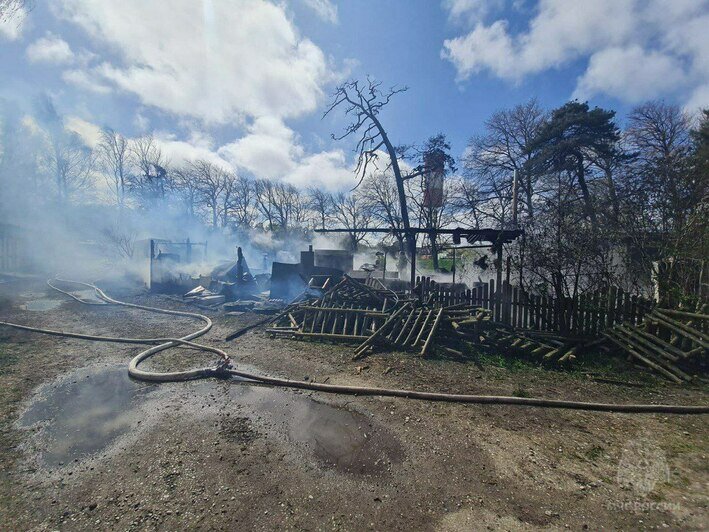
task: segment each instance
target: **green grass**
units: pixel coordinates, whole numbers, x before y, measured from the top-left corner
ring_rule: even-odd
[[[484,352],[479,355],[480,363],[484,366],[488,365],[496,367],[504,368],[511,371],[521,371],[534,369],[538,369],[539,365],[529,360],[512,356],[508,356],[497,353]]]
[[[18,353],[10,352],[7,348],[2,348],[0,351],[0,375],[8,368],[18,362],[20,358]]]
[[[584,455],[589,461],[594,462],[604,455],[604,448],[596,445],[585,451]]]
[[[526,398],[531,396],[523,386],[519,385],[518,385],[513,392],[513,396],[522,398]]]
[[[433,270],[433,262],[432,258],[419,258],[417,267],[421,269]],[[444,269],[450,272],[453,264],[452,258],[439,257],[439,268]]]

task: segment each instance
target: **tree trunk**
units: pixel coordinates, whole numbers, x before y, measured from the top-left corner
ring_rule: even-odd
[[[613,179],[611,168],[608,167],[604,170],[609,190],[609,195],[611,203],[614,223],[618,224],[620,216],[619,215],[619,204]]]
[[[529,171],[525,172],[525,191],[527,203],[528,215],[528,220],[531,225],[534,221],[533,192],[532,187],[532,181]]]
[[[439,269],[438,251],[437,240],[435,231],[431,231],[429,234],[430,247],[432,259],[432,263],[434,271],[438,271]]]
[[[595,211],[585,177],[585,170],[583,166],[583,156],[579,154],[577,156],[577,177],[582,193],[586,214],[590,221],[593,231],[596,232],[598,227],[596,215]]]
[[[394,173],[400,205],[402,219],[409,250],[411,265],[410,281],[412,288],[415,283],[416,237],[411,233],[403,179],[398,162],[396,151],[394,147],[391,143],[383,127],[374,114],[369,113],[369,116],[379,131],[385,144],[392,165],[392,169]]]

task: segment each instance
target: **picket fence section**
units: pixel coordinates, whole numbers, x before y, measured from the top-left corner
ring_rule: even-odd
[[[644,314],[652,308],[653,303],[649,300],[625,292],[620,288],[613,286],[574,297],[555,298],[550,296],[531,294],[504,281],[500,289],[496,290],[494,279],[471,289],[461,285],[453,285],[449,283],[438,284],[429,277],[417,277],[417,289],[422,300],[438,306],[449,306],[463,303],[482,307],[491,311],[493,320],[521,329],[544,331],[580,337],[597,337],[604,329],[621,322],[635,325],[642,322]]]

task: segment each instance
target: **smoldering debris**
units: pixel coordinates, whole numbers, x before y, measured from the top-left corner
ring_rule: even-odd
[[[435,351],[462,356],[464,352],[470,352],[473,344],[479,344],[485,340],[484,334],[490,327],[490,313],[484,309],[463,304],[444,307],[431,302],[423,302],[414,291],[396,290],[389,287],[384,281],[371,277],[363,281],[344,275],[341,280],[329,288],[326,283],[321,289],[325,291],[318,297],[309,297],[304,294],[299,301],[290,305],[274,319],[267,331],[273,335],[304,339],[311,339],[355,343],[354,359],[358,359],[377,349],[416,351],[423,356]]]

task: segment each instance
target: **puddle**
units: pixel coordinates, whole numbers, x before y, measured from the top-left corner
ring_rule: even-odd
[[[50,468],[81,462],[98,453],[103,452],[123,436],[133,432],[145,415],[144,406],[154,392],[165,387],[133,381],[129,378],[124,365],[95,369],[87,368],[71,373],[54,383],[41,388],[36,397],[19,419],[19,427],[38,429],[31,448],[38,449],[40,462]],[[319,402],[304,394],[282,389],[243,384],[236,380],[220,385],[245,416],[260,419],[280,433],[288,443],[312,455],[327,468],[341,472],[367,475],[384,473],[403,459],[403,447],[388,431],[363,414],[349,409]],[[235,441],[248,442],[251,435],[245,422],[228,428]],[[192,389],[191,393],[204,397],[215,390],[215,381],[204,381]]]
[[[236,402],[257,414],[263,414],[284,428],[288,439],[307,448],[327,467],[343,472],[358,474],[376,474],[384,472],[393,464],[400,463],[403,458],[403,450],[398,441],[385,430],[377,426],[366,416],[358,412],[319,402],[307,396],[280,389],[233,383],[231,386]]]
[[[103,450],[132,429],[140,419],[139,406],[156,387],[130,380],[124,365],[96,370],[85,369],[76,372],[56,384],[41,389],[39,396],[22,415],[19,421],[21,427],[41,427],[40,438],[41,442],[40,459],[46,466],[55,467],[77,460],[81,461],[90,455]]]
[[[79,290],[71,290],[72,294],[81,299],[85,301],[96,303],[105,304],[105,301],[101,300],[96,294],[96,292],[92,289],[83,289]]]
[[[22,310],[33,311],[46,311],[54,309],[60,306],[64,302],[60,300],[48,299],[36,299],[21,305]]]

